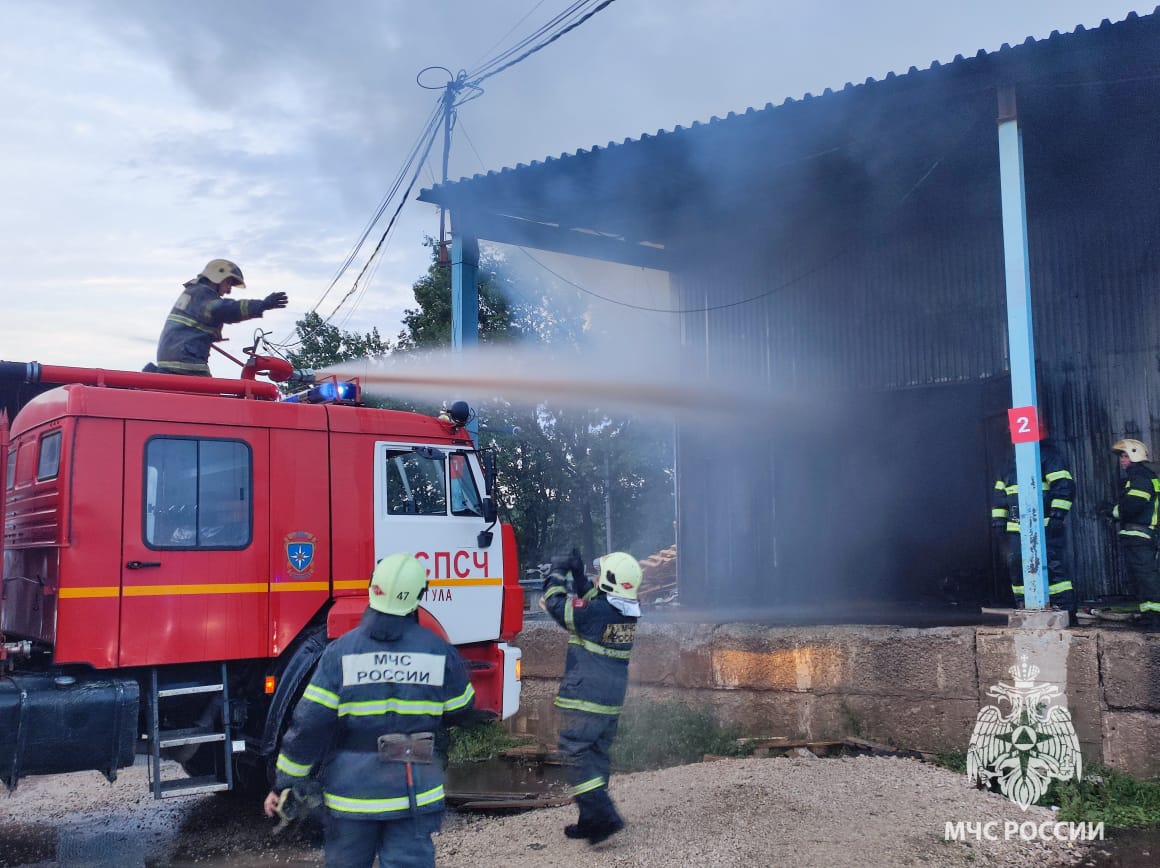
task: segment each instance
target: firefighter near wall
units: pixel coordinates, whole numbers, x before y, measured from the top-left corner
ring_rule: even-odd
[[[518,710],[520,650],[510,644],[522,626],[522,596],[513,528],[497,521],[486,467],[469,434],[461,404],[440,418],[364,406],[357,381],[320,380],[288,398],[259,376],[290,378],[283,360],[251,357],[239,380],[0,362],[0,385],[48,388],[25,403],[10,423],[0,413],[0,466],[5,467],[2,596],[0,603],[0,777],[10,789],[24,776],[97,770],[112,780],[141,753],[149,757],[154,797],[239,788],[265,793],[290,715],[326,646],[355,627],[367,606],[369,580],[376,562],[394,552],[407,551],[422,564],[429,582],[417,613],[421,622],[456,647],[469,669],[477,710],[504,719]]]

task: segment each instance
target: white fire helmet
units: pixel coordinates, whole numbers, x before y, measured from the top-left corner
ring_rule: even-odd
[[[1149,457],[1147,447],[1141,441],[1133,439],[1123,439],[1116,442],[1112,447],[1112,451],[1116,453],[1122,453],[1128,456],[1129,460],[1134,463],[1143,462],[1147,461]]]
[[[603,592],[636,601],[638,595],[638,590],[642,580],[642,572],[639,562],[630,554],[623,552],[614,552],[600,557],[597,561],[597,587]]]
[[[243,276],[239,266],[231,261],[223,259],[216,259],[209,261],[198,277],[204,277],[217,286],[227,278],[234,278],[237,287],[245,288]]]
[[[421,595],[427,584],[426,568],[412,555],[407,553],[396,553],[385,558],[376,565],[369,586],[369,606],[377,611],[394,615],[408,615],[419,606]]]

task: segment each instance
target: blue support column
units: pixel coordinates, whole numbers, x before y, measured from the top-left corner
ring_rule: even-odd
[[[451,331],[452,351],[458,352],[469,346],[478,346],[478,313],[479,305],[477,280],[479,256],[477,239],[457,232],[452,239],[451,286],[451,306],[452,320]],[[478,420],[473,417],[466,426],[474,442],[478,443]]]
[[[1010,371],[1013,408],[1032,407],[1037,419],[1035,362],[1022,147],[1013,87],[999,89],[998,135]],[[1027,609],[1044,609],[1048,602],[1048,587],[1039,440],[1015,443],[1025,605]]]

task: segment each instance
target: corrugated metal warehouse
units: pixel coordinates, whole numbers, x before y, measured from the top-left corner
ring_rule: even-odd
[[[1160,447],[1154,409],[1160,375],[1160,10],[1150,15],[1049,37],[784,103],[435,187],[419,197],[450,208],[456,234],[667,270],[681,311],[682,358],[692,372],[743,369],[799,402],[792,418],[742,433],[725,450],[717,436],[684,428],[678,435],[678,550],[682,602],[701,606],[858,600],[918,600],[958,585],[957,595],[998,604],[1010,599],[989,522],[991,488],[1011,457],[1006,411],[1011,406],[996,122],[998,89],[1013,87],[1022,134],[1039,402],[1051,438],[1068,455],[1078,487],[1069,536],[1071,573],[1081,600],[1115,595],[1123,589],[1111,531],[1094,513],[1119,485],[1111,442],[1126,435]]]

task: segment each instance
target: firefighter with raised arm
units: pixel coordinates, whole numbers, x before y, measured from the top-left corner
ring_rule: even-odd
[[[212,343],[222,340],[222,325],[262,317],[264,311],[285,308],[289,300],[285,292],[274,292],[261,299],[225,299],[233,287],[245,288],[242,272],[235,263],[224,259],[214,259],[209,262],[197,277],[187,282],[167,318],[158,342],[156,365],[145,366],[147,371],[158,371],[163,373],[211,376],[208,361]]]
[[[277,759],[275,785],[263,804],[267,817],[286,812],[286,802],[309,792],[312,775],[320,775],[322,803],[327,807],[324,847],[327,866],[372,866],[377,854],[380,866],[435,866],[433,834],[440,829],[444,810],[444,757],[442,745],[445,728],[469,719],[475,695],[465,666],[454,647],[418,623],[415,612],[427,583],[426,568],[409,553],[389,555],[376,566],[369,587],[368,607],[359,626],[335,640],[325,649],[295,711]]]
[[[564,675],[554,704],[561,710],[559,749],[566,765],[569,784],[579,811],[579,820],[565,827],[565,836],[599,844],[625,826],[609,795],[610,753],[627,687],[629,661],[640,611],[638,592],[642,577],[639,561],[624,551],[607,554],[597,560],[595,585],[588,580],[580,554],[575,549],[570,556],[553,558],[551,571],[544,584],[541,606],[570,633]],[[572,574],[575,594],[567,592],[567,575]]]

